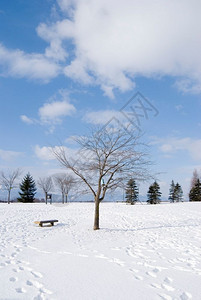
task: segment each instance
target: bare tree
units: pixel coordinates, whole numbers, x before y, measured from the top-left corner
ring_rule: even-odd
[[[1,171],[0,174],[0,183],[3,189],[7,191],[8,193],[7,203],[10,204],[10,202],[11,190],[17,187],[15,184],[16,179],[21,175],[21,171],[19,168],[15,170],[7,173],[7,175],[5,172]]]
[[[68,196],[73,187],[75,186],[76,182],[73,176],[69,174],[66,174],[65,178],[64,179],[64,184],[65,196],[65,200],[66,204],[68,200]]]
[[[64,146],[56,147],[52,149],[55,156],[61,165],[74,172],[78,177],[86,186],[89,192],[93,194],[95,203],[94,226],[94,230],[99,229],[99,204],[105,197],[106,193],[108,190],[112,191],[119,187],[121,187],[128,178],[133,178],[136,180],[145,180],[150,178],[148,167],[150,163],[147,158],[144,146],[140,141],[140,136],[137,134],[130,135],[126,130],[120,128],[112,130],[106,127],[101,130],[97,131],[92,130],[90,136],[86,137],[80,137],[76,139],[77,142],[81,148],[77,155],[77,160],[67,157]]]
[[[48,193],[53,189],[53,182],[51,177],[50,176],[48,177],[39,178],[37,182],[38,186],[42,189],[45,195],[45,203],[47,204]]]
[[[58,188],[62,195],[62,203],[66,202],[67,203],[69,193],[75,183],[75,180],[72,175],[63,173],[62,173],[54,176],[54,180]]]

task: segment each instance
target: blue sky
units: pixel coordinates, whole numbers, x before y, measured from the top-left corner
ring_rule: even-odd
[[[114,116],[120,119],[119,110],[136,92],[140,92],[158,111],[158,116],[150,115],[147,120],[141,119],[140,129],[145,132],[144,140],[150,144],[150,153],[155,164],[153,170],[160,173],[159,180],[164,197],[168,195],[169,185],[172,179],[182,184],[185,197],[189,190],[190,181],[194,169],[201,170],[201,120],[200,116],[201,106],[201,49],[200,22],[201,6],[200,1],[158,1],[120,1],[50,0],[36,1],[14,0],[0,2],[0,99],[1,103],[0,118],[1,137],[0,142],[0,169],[5,171],[21,167],[24,173],[30,172],[35,178],[60,172],[59,166],[52,158],[48,147],[58,145],[59,140],[69,149],[74,146],[68,141],[71,136],[87,134],[90,125],[101,125]],[[147,185],[141,185],[141,193],[146,195]]]

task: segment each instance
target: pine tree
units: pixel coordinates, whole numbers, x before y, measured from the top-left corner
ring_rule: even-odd
[[[174,192],[175,196],[176,203],[177,202],[178,202],[182,201],[183,193],[183,191],[180,185],[179,184],[178,182],[175,186]]]
[[[130,179],[127,184],[126,190],[126,194],[125,199],[126,197],[126,202],[131,204],[131,205],[135,204],[138,199],[138,197],[139,193],[138,188],[134,179]]]
[[[169,198],[170,202],[175,202],[175,185],[173,179],[170,186],[169,194]]]
[[[194,187],[191,188],[189,195],[189,201],[201,201],[201,183],[199,179],[197,179],[197,181]]]
[[[147,195],[148,198],[147,202],[151,204],[156,204],[160,203],[161,194],[160,189],[160,188],[159,184],[155,181],[149,188]]]
[[[180,183],[175,184],[173,180],[172,181],[170,187],[169,194],[169,198],[170,202],[178,202],[182,201],[183,193],[183,191],[180,185],[178,184]]]
[[[20,197],[18,199],[19,202],[28,203],[33,203],[34,197],[36,193],[36,187],[35,182],[30,174],[28,173],[24,178],[22,181],[21,185],[20,183],[20,188],[21,192],[19,192]]]

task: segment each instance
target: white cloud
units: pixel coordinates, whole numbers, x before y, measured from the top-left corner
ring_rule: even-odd
[[[73,145],[77,144],[76,143],[77,138],[80,138],[80,136],[73,135],[75,136],[71,136],[65,139],[65,143]]]
[[[184,107],[182,106],[184,105],[176,105],[175,107],[177,111],[182,111]]]
[[[165,154],[172,154],[181,151],[187,151],[194,160],[200,161],[201,159],[201,139],[195,139],[188,137],[184,138],[180,138],[172,137],[170,138],[162,139],[158,138],[154,138],[152,145],[153,144],[158,144],[159,146],[159,150]]]
[[[57,2],[63,11],[69,12],[69,9],[70,7],[75,5],[77,1],[78,0],[57,0]]]
[[[33,124],[34,122],[34,121],[25,115],[21,115],[20,118],[24,123],[29,124]]]
[[[1,71],[1,75],[5,76],[22,77],[26,77],[32,79],[38,79],[47,82],[51,79],[55,77],[60,73],[60,69],[59,65],[54,62],[47,59],[44,55],[35,53],[27,54],[22,51],[18,50],[7,50],[4,46],[0,44],[0,63],[3,67],[3,71]]]
[[[62,117],[68,116],[75,112],[76,110],[74,106],[68,102],[66,101],[54,101],[56,102],[49,103],[45,103],[39,110],[39,115],[42,122],[47,123],[51,122],[52,123],[56,123],[60,122]]]
[[[101,87],[104,92],[104,95],[108,96],[109,98],[114,99],[114,91],[113,93],[114,86],[110,86],[103,84],[102,83]]]
[[[36,156],[40,159],[46,161],[56,160],[54,153],[54,151],[59,151],[60,146],[50,147],[45,146],[41,147],[38,145],[36,145],[34,151]],[[76,150],[75,150],[65,147],[63,147],[64,151],[65,149],[66,157],[75,157]]]
[[[174,151],[174,147],[170,144],[163,144],[160,148],[161,151],[165,153],[169,153]]]
[[[188,93],[197,94],[201,93],[201,82],[200,77],[193,79],[185,79],[177,80],[175,84],[176,87],[181,91],[185,93]]]
[[[125,122],[123,114],[121,112],[113,110],[103,110],[99,111],[95,111],[86,113],[83,119],[85,121],[88,123],[96,125],[103,125],[105,124],[114,118],[115,118],[120,121],[124,120],[124,122]]]
[[[31,118],[25,115],[21,115],[20,118],[24,123],[29,124],[33,124],[48,125],[48,133],[53,133],[56,125],[61,124],[64,118],[71,115],[76,112],[76,109],[74,105],[70,103],[70,100],[68,91],[64,89],[61,89],[48,100],[48,102],[44,103],[38,110],[38,112],[39,118]]]
[[[23,154],[21,152],[9,151],[0,149],[0,157],[1,159],[6,161],[13,160],[20,156],[21,155]]]
[[[161,0],[157,1],[144,0],[140,2],[136,0],[121,0],[117,2],[114,0],[81,1],[58,0],[62,11],[67,13],[70,6],[73,11],[71,22],[64,29],[67,36],[71,35],[75,48],[76,58],[67,66],[65,74],[75,79],[75,74],[81,80],[85,81],[85,75],[83,80],[83,73],[93,76],[97,83],[101,85],[104,91],[109,91],[109,96],[112,97],[111,88],[118,88],[123,91],[133,88],[133,80],[135,76],[141,76],[154,77],[168,75],[180,78],[177,82],[178,87],[184,91],[201,92],[201,58],[199,53],[201,52],[201,44],[199,28],[201,27],[201,21],[200,17],[201,9],[201,4],[199,0],[190,1],[186,0],[182,1],[178,0],[165,2]],[[76,74],[78,64],[81,71]],[[64,31],[60,36],[64,39]]]
[[[84,84],[98,84],[107,96],[114,97],[113,91],[116,87],[123,92],[134,88],[135,84],[134,80],[138,76],[153,77],[170,76],[174,77],[178,88],[185,92],[201,93],[201,41],[200,37],[201,19],[201,0],[166,1],[160,0],[155,1],[145,0],[140,1],[134,0],[95,0],[57,0],[59,6],[63,13],[63,19],[53,23],[39,24],[37,31],[39,37],[45,40],[48,44],[43,54],[33,53],[27,54],[19,50],[9,50],[0,45],[0,63],[4,68],[1,75],[24,77],[48,81],[61,73]]]
[[[64,74],[69,77],[70,77],[75,80],[80,81],[85,84],[89,84],[93,83],[93,79],[87,72],[87,70],[85,70],[84,65],[80,60],[74,60],[70,65],[64,68]]]
[[[55,156],[54,155],[51,147],[41,147],[38,145],[36,145],[34,151],[37,157],[42,160],[55,160]]]
[[[62,44],[62,41],[73,37],[73,25],[71,21],[67,19],[63,20],[55,23],[50,26],[46,25],[47,24],[42,23],[38,26],[37,31],[38,35],[47,42],[50,43],[50,46],[46,48],[45,55],[48,58],[52,58],[57,61],[65,61],[65,60],[68,56],[66,49],[65,50]]]

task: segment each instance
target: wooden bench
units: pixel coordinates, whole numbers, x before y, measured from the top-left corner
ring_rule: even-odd
[[[57,220],[46,220],[42,221],[35,221],[34,223],[39,225],[39,226],[43,227],[43,224],[50,224],[50,226],[54,226],[54,223],[59,221]]]

